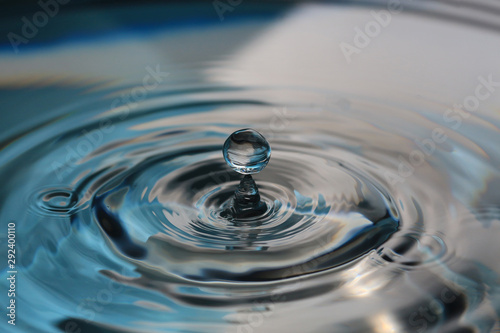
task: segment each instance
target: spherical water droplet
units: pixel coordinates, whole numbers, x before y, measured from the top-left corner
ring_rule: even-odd
[[[241,129],[231,134],[224,144],[223,149],[223,154],[225,159],[229,166],[239,173],[244,174],[254,174],[259,172],[268,164],[271,154],[271,149],[266,139],[258,132],[252,129]]]

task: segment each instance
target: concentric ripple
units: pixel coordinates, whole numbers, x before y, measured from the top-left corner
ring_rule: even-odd
[[[78,201],[74,191],[70,188],[46,188],[34,194],[29,203],[33,209],[37,210],[41,213],[46,213],[48,216],[60,214],[62,216],[69,216]]]
[[[66,151],[77,151],[81,142],[95,136],[103,120],[113,122],[114,132],[97,148],[66,165],[64,170],[47,168],[43,177],[39,177],[30,203],[39,222],[32,227],[38,229],[52,218],[70,217],[74,232],[62,224],[57,227],[84,253],[94,251],[97,239],[104,274],[121,285],[162,290],[168,298],[196,306],[199,299],[189,288],[210,288],[204,298],[214,303],[227,289],[213,289],[214,284],[232,285],[231,304],[246,304],[241,288],[250,288],[260,294],[272,283],[296,285],[295,278],[314,279],[330,273],[340,293],[352,293],[361,270],[364,282],[371,276],[380,283],[376,276],[388,267],[403,269],[439,266],[443,259],[450,260],[450,244],[445,244],[442,232],[432,232],[453,222],[442,209],[428,209],[441,200],[432,189],[439,185],[440,169],[415,169],[415,177],[403,180],[396,152],[405,149],[400,143],[405,136],[387,131],[377,119],[362,120],[354,116],[375,109],[379,116],[387,106],[350,98],[350,109],[319,109],[293,105],[293,123],[279,131],[269,131],[266,122],[269,112],[278,107],[269,102],[249,103],[233,97],[237,93],[219,89],[220,103],[210,102],[210,124],[193,124],[208,111],[195,109],[189,104],[176,104],[175,109],[184,112],[172,113],[169,108],[143,109],[118,122],[119,115],[105,114],[85,125],[87,129],[82,136],[81,128],[75,128],[47,139],[40,147],[50,143],[51,150],[32,157],[46,164],[65,159]],[[220,215],[230,201],[242,176],[230,168],[222,158],[221,149],[227,134],[246,125],[268,134],[274,157],[265,170],[254,176],[267,210],[260,216],[244,219],[228,219]],[[130,278],[106,268],[109,261],[134,267],[140,278]],[[292,298],[313,294],[315,286],[308,283],[294,290]],[[252,109],[243,121],[227,123],[234,113]],[[53,251],[57,251],[57,241],[42,235],[39,245],[49,242]],[[55,186],[62,171],[64,183],[72,187]],[[261,95],[265,92],[248,90],[242,94]],[[30,180],[25,186],[32,187],[29,167],[24,174]],[[175,291],[167,289],[169,282],[179,286]],[[33,259],[28,254],[23,260],[28,266]],[[188,99],[199,99],[202,95],[191,95]],[[400,110],[407,118],[413,115]],[[451,163],[445,159],[436,163]]]
[[[156,156],[154,162],[147,160],[114,179],[110,189],[105,185],[96,194],[93,205],[97,221],[104,216],[115,221],[112,228],[105,228],[106,234],[122,249],[123,233],[117,239],[112,236],[117,229],[130,230],[141,228],[150,234],[144,245],[149,251],[145,263],[159,270],[197,280],[259,280],[282,279],[292,276],[288,272],[300,266],[305,274],[333,267],[356,258],[384,242],[398,227],[398,217],[393,215],[397,208],[369,181],[318,150],[315,157],[311,146],[307,154],[287,145],[275,144],[273,163],[257,178],[263,202],[269,207],[265,215],[244,220],[227,220],[219,215],[233,195],[240,176],[228,168],[220,157],[220,138],[225,133],[214,131],[214,135],[205,137],[206,144],[198,144],[196,149],[177,149],[175,145],[170,147],[175,153]],[[184,134],[183,145],[191,146],[190,138]],[[296,176],[301,173],[310,176],[302,178]],[[301,250],[291,253],[293,247]]]
[[[385,3],[370,1],[353,7],[338,3],[290,5],[241,4],[219,21],[215,13],[184,23],[185,17],[205,12],[150,4],[113,12],[112,22],[124,22],[139,15],[150,23],[158,13],[183,22],[152,33],[122,33],[115,39],[62,42],[38,48],[35,39],[15,60],[0,49],[0,84],[16,79],[2,96],[7,110],[20,127],[0,133],[0,222],[16,224],[18,328],[27,332],[231,332],[349,332],[491,332],[500,327],[499,251],[500,217],[499,92],[497,11],[465,1],[466,12],[437,1],[412,2],[364,48],[347,60],[339,46],[356,38],[354,26],[372,18],[373,8],[364,5],[380,3],[375,14],[387,9]],[[257,155],[251,170],[239,170],[252,174],[265,207],[256,217],[225,214],[242,176],[226,164],[222,150],[227,137],[236,130],[251,128],[264,136],[273,151],[244,148]],[[75,17],[62,13],[45,30],[63,32]],[[456,107],[471,102],[476,91],[491,94],[472,112]],[[241,156],[227,156],[238,170]],[[85,16],[94,23],[98,5]],[[11,332],[11,327],[2,320],[0,331]],[[4,266],[0,278],[5,284],[9,273]],[[34,117],[16,114],[31,109]]]

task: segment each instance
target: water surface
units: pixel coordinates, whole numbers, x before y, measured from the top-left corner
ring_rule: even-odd
[[[407,3],[362,47],[356,44],[357,31],[376,21],[372,13],[388,9],[386,3],[371,1],[360,4],[340,3],[268,5],[240,4],[221,21],[211,4],[151,5],[136,7],[67,7],[15,54],[8,43],[0,49],[0,97],[3,103],[0,160],[0,213],[2,245],[7,238],[7,223],[16,222],[17,258],[17,329],[1,320],[2,331],[55,332],[279,332],[497,332],[499,319],[500,153],[498,147],[500,116],[500,28],[497,3],[487,1],[452,3],[435,2]],[[251,127],[264,135],[272,147],[272,158],[265,169],[253,176],[267,208],[258,219],[226,219],[219,213],[231,197],[242,177],[227,165],[221,152],[225,140],[234,130]],[[347,57],[341,45],[355,46],[359,51]],[[0,277],[6,287],[7,267],[4,260]]]

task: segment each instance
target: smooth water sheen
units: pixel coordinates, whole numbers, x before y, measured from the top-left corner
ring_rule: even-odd
[[[387,10],[384,2],[313,4],[241,4],[220,21],[210,1],[187,6],[153,5],[101,9],[82,7],[60,12],[38,36],[14,55],[9,44],[0,47],[0,97],[3,103],[0,160],[0,232],[5,242],[8,222],[16,222],[17,258],[17,327],[0,320],[1,332],[420,332],[498,332],[500,311],[500,149],[500,68],[497,61],[500,50],[500,6],[487,2],[461,2],[461,7],[439,2],[411,2],[348,60],[338,45],[354,42],[356,29],[374,20],[371,11]],[[273,155],[257,133],[246,131],[243,144],[233,131],[252,128],[268,140]],[[482,94],[475,111],[466,111],[453,105],[471,105],[478,90]],[[1,262],[2,291],[7,285],[6,260]]]

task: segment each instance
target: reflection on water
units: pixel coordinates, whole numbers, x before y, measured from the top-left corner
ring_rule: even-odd
[[[0,49],[0,97],[3,103],[0,161],[0,218],[4,243],[8,222],[16,223],[17,257],[17,329],[30,332],[492,332],[498,330],[500,302],[499,279],[500,191],[498,136],[500,92],[498,5],[480,1],[456,6],[439,2],[407,3],[376,33],[364,47],[356,46],[357,32],[375,19],[372,12],[388,11],[386,3],[376,1],[354,6],[348,3],[239,5],[220,22],[212,4],[124,6],[119,10],[79,7],[80,22],[70,5],[15,55],[7,44]],[[265,209],[257,217],[221,218],[242,177],[228,166],[221,151],[227,136],[242,128],[254,128],[270,142],[273,156],[266,168],[254,176]],[[341,45],[354,45],[358,50],[347,60]],[[8,267],[2,262],[1,285],[7,287]],[[95,31],[81,23],[96,16]],[[113,30],[97,23],[114,18]],[[3,319],[2,331],[15,331]],[[76,32],[90,29],[84,39]]]

